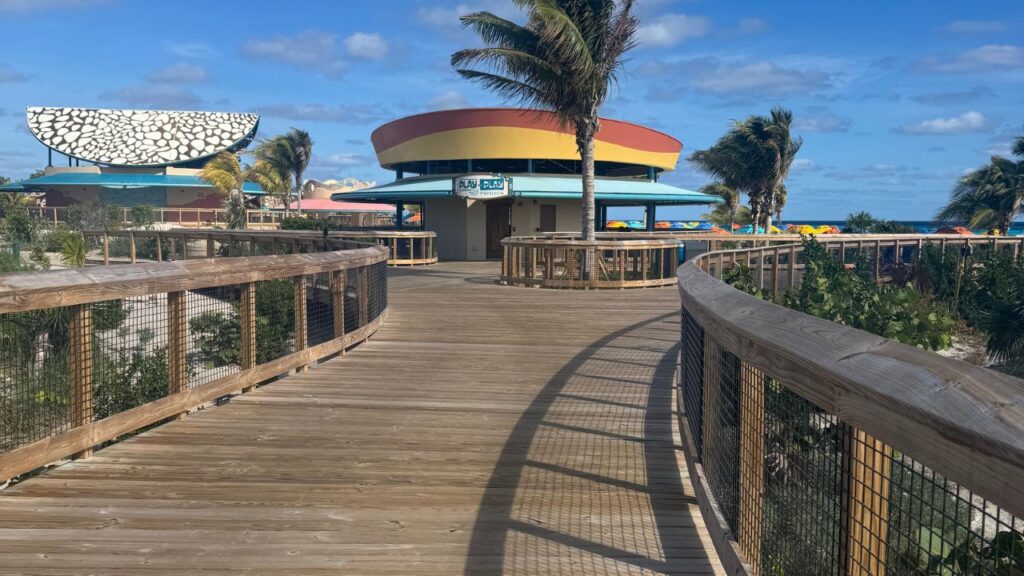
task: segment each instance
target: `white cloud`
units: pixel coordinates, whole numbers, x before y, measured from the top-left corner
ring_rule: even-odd
[[[821,168],[813,160],[804,158],[797,158],[791,164],[789,173],[796,174],[819,171]]]
[[[155,70],[146,76],[147,82],[155,84],[196,84],[205,82],[209,80],[209,72],[202,66],[186,63],[180,63],[161,69]]]
[[[1003,71],[1024,69],[1024,48],[1013,45],[1002,45],[990,44],[962,52],[951,59],[944,59],[936,57],[926,58],[920,62],[924,69],[938,72],[959,73],[968,73],[990,71]]]
[[[997,32],[1002,31],[1006,29],[1006,23],[999,21],[971,20],[961,20],[951,22],[942,27],[942,31],[960,34],[975,34]]]
[[[0,84],[5,83],[9,83],[22,82],[28,79],[28,75],[21,73],[4,63],[0,63]]]
[[[454,90],[450,90],[439,95],[431,99],[426,107],[430,110],[447,110],[465,108],[469,107],[469,103],[462,93]]]
[[[346,38],[344,42],[348,54],[354,57],[372,60],[381,60],[385,58],[389,50],[388,44],[381,35],[374,33],[369,33],[357,32]]]
[[[0,13],[11,12],[9,13],[19,12],[23,13],[62,9],[86,8],[108,3],[111,0],[0,0]]]
[[[351,153],[336,153],[323,156],[314,156],[314,162],[315,166],[323,168],[346,168],[371,164],[376,160],[370,156]]]
[[[808,114],[802,115],[797,115],[794,120],[794,129],[799,131],[824,133],[835,132],[847,132],[851,123],[851,119],[839,116],[832,112],[819,108],[808,110]]]
[[[709,66],[697,71],[693,83],[694,87],[702,91],[716,93],[751,93],[772,96],[806,93],[833,87],[828,73],[811,69],[786,68],[768,61],[741,63],[717,61],[711,60]]]
[[[163,46],[165,51],[180,58],[193,59],[200,59],[211,58],[218,55],[217,51],[208,45],[200,42],[165,42]]]
[[[359,105],[335,106],[314,103],[305,105],[285,104],[274,104],[257,107],[255,111],[270,117],[278,117],[287,119],[317,122],[331,122],[353,124],[368,124],[384,120],[386,111],[382,111],[379,107]]]
[[[898,133],[919,135],[926,134],[956,134],[986,131],[989,127],[989,122],[982,114],[976,111],[968,111],[959,116],[946,118],[940,118],[907,124],[893,130]]]
[[[640,26],[637,33],[637,39],[640,45],[663,47],[674,46],[688,39],[703,37],[710,31],[711,22],[708,18],[700,16],[690,16],[683,14],[665,14],[647,24]]]
[[[451,6],[440,6],[422,7],[416,12],[419,20],[435,28],[450,31],[458,30],[461,26],[460,17],[471,13],[485,11],[493,13],[502,18],[511,19],[522,13],[513,3],[506,0],[483,0],[475,3],[461,3]]]
[[[745,17],[740,20],[734,33],[736,35],[745,36],[758,34],[765,31],[768,25],[766,20],[761,18]]]
[[[150,108],[167,108],[174,109],[199,107],[203,102],[202,98],[183,87],[166,84],[144,84],[131,86],[105,92],[99,95],[100,99],[112,101],[127,105],[131,107]]]
[[[349,65],[340,55],[336,34],[316,31],[307,31],[293,36],[278,36],[267,39],[256,39],[245,42],[241,49],[243,55],[255,61],[268,61],[316,71],[330,78],[338,78]]]

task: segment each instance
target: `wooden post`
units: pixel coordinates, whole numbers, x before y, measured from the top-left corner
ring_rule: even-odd
[[[136,240],[134,232],[129,232],[130,256],[130,261],[133,265],[136,263],[137,259]]]
[[[105,231],[103,234],[103,261],[104,265],[109,265],[109,236]]]
[[[307,348],[308,338],[307,309],[307,275],[293,277],[294,291],[294,330],[295,352]],[[308,370],[308,366],[302,365],[296,368],[296,372],[304,372]]]
[[[892,449],[864,432],[850,428],[848,432],[852,444],[847,451],[849,478],[847,525],[847,575],[852,576],[873,576],[886,573],[887,537],[889,518],[889,490]]]
[[[255,367],[257,362],[256,353],[256,284],[251,282],[241,285],[239,313],[240,325],[240,369],[244,370]],[[255,390],[255,385],[242,388],[243,393]]]
[[[875,280],[876,282],[880,282],[881,272],[881,240],[875,240],[874,272]]]
[[[764,388],[765,378],[763,372],[744,362],[741,365],[740,414],[739,487],[739,500],[738,541],[748,561],[752,566],[754,575],[760,573],[762,533],[762,522],[764,502],[765,440],[765,405]]]
[[[167,292],[167,302],[168,388],[168,396],[187,391],[187,366],[186,362],[187,332],[187,299],[185,291]],[[182,419],[186,414],[184,412],[177,415],[176,419]]]
[[[155,233],[154,235],[156,246],[156,258],[158,262],[163,261],[161,237],[160,233]]]
[[[779,290],[779,270],[780,266],[779,262],[780,252],[777,246],[773,250],[772,275],[772,297],[776,298]]]
[[[333,316],[333,335],[335,339],[343,337],[345,333],[345,320],[344,313],[345,285],[347,270],[335,270],[330,273],[330,287]]]
[[[93,344],[92,339],[93,329],[90,303],[69,307],[69,354],[68,363],[70,382],[70,424],[73,429],[90,424],[93,419],[93,377],[92,356]],[[92,455],[91,447],[74,454],[73,458],[83,458]]]
[[[365,326],[368,322],[368,266],[362,266],[357,269],[358,316],[359,327]]]
[[[208,233],[206,239],[206,258],[215,258],[215,243],[212,234]]]
[[[788,267],[789,289],[795,288],[794,287],[796,280],[795,280],[797,260],[796,246],[792,245],[789,249],[788,260],[789,260]]]

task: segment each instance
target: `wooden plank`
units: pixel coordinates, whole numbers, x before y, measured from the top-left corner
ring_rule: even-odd
[[[754,569],[754,575],[761,572],[762,529],[764,506],[765,456],[765,378],[762,372],[749,364],[741,363],[739,475],[739,512],[738,541],[747,561]]]
[[[187,363],[186,359],[187,337],[187,321],[188,317],[187,304],[187,292],[177,291],[167,293],[167,343],[168,365],[168,394],[173,395],[181,393],[187,389]],[[179,418],[185,416],[184,412],[178,414]]]
[[[240,286],[239,318],[240,324],[240,368],[244,370],[253,368],[257,365],[256,294],[256,283],[248,282]],[[255,384],[242,389],[243,394],[249,392],[255,388]]]
[[[68,331],[70,340],[68,347],[68,365],[70,396],[70,423],[72,427],[90,425],[93,418],[93,333],[91,304],[73,306],[68,309],[69,319]],[[78,447],[72,455],[76,458],[88,457],[92,452],[93,443]]]
[[[308,345],[308,336],[307,302],[309,277],[303,275],[292,278],[294,299],[294,341],[296,351],[305,349]],[[297,371],[306,371],[308,367],[305,365],[297,367]],[[360,271],[365,270],[360,267]]]
[[[892,458],[892,449],[862,431],[851,429],[852,445],[847,453],[850,459],[849,468],[848,511],[847,574],[851,576],[872,576],[886,573],[889,514],[890,473]]]

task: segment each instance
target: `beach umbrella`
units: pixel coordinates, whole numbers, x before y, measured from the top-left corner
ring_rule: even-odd
[[[624,229],[628,228],[627,222],[616,220],[612,220],[614,221],[610,221],[606,224],[606,228],[611,229]]]
[[[671,223],[667,221],[656,221],[655,224],[655,229],[670,229],[671,227]]]
[[[971,236],[976,235],[972,231],[966,228],[961,226],[950,227],[946,226],[938,229],[935,233],[938,234],[954,234],[958,235]]]
[[[641,230],[645,228],[644,222],[637,220],[631,220],[626,222],[628,228],[633,229]]]

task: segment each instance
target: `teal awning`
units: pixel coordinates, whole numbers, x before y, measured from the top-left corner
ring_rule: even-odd
[[[13,183],[0,187],[0,190],[33,192],[51,186],[95,186],[114,189],[136,189],[158,187],[181,188],[208,188],[212,186],[197,176],[186,175],[97,173],[58,173]],[[264,191],[255,183],[246,182],[243,188],[244,194],[265,195]]]
[[[595,182],[595,196],[597,200],[613,203],[632,204],[654,203],[663,205],[670,204],[714,204],[723,201],[717,197],[656,182],[644,180],[599,178]],[[416,201],[429,198],[452,197],[452,177],[416,177],[397,181],[389,184],[351,192],[334,193],[331,198],[336,201],[366,201],[385,202]],[[563,177],[559,176],[515,175],[511,177],[511,196],[527,198],[582,199],[582,184],[579,176]]]

